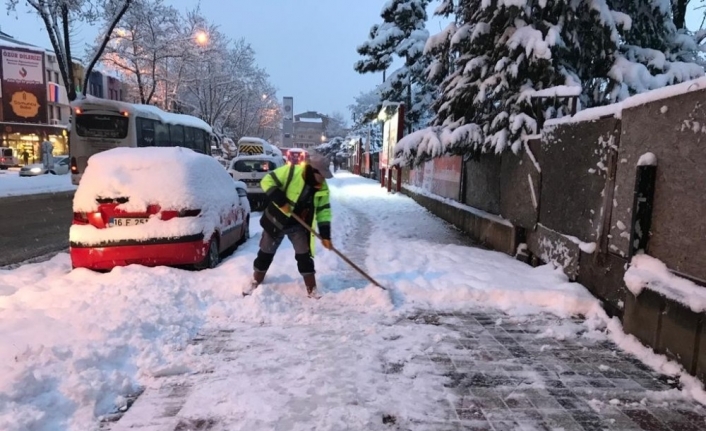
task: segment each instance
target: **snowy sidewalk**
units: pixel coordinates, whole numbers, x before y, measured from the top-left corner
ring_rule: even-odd
[[[362,280],[332,253],[319,249],[316,261],[323,296],[319,301],[307,299],[289,243],[285,241],[263,286],[243,299],[240,288],[249,280],[260,231],[257,220],[252,221],[253,238],[215,269],[199,272],[132,266],[101,274],[71,269],[67,255],[0,273],[0,425],[0,430],[79,430],[96,428],[113,431],[260,430],[587,430],[697,430],[706,427],[706,410],[694,400],[706,401],[701,385],[675,365],[645,349],[603,313],[595,299],[580,285],[568,282],[561,272],[548,267],[532,268],[502,254],[467,246],[469,241],[406,197],[388,194],[375,182],[342,173],[332,180],[333,242],[393,292],[392,296]],[[669,379],[651,369],[675,376]]]
[[[48,174],[30,177],[19,177],[19,170],[0,170],[0,198],[12,196],[18,196],[35,194],[60,192],[76,190],[76,186],[72,185],[71,180],[71,175],[52,175]]]

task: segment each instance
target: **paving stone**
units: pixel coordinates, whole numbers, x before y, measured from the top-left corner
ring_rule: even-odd
[[[619,349],[609,341],[586,337],[562,340],[539,336],[559,323],[566,324],[566,320],[544,315],[530,317],[514,323],[511,317],[495,311],[476,311],[449,315],[420,314],[409,320],[417,324],[435,325],[446,329],[455,336],[434,346],[435,352],[426,356],[429,365],[446,378],[445,386],[455,401],[441,416],[452,419],[445,422],[416,423],[411,430],[475,430],[482,431],[527,430],[602,431],[683,431],[706,430],[706,408],[695,402],[676,398],[667,401],[651,394],[679,386],[672,377],[659,375],[637,359]],[[581,324],[575,318],[572,323]]]

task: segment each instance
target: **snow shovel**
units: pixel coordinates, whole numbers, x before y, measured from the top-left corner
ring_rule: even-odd
[[[332,245],[331,250],[335,253],[349,265],[373,284],[383,290],[388,290],[369,275],[334,247]],[[317,232],[296,214],[292,213],[291,216],[304,227],[318,238],[318,239],[323,241],[323,239],[319,233]]]

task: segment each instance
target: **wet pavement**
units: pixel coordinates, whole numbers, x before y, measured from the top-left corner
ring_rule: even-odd
[[[57,252],[68,248],[68,235],[73,215],[72,210],[73,191],[0,198],[0,259],[0,267],[13,265],[3,269],[12,269],[19,263],[25,263],[34,258],[39,258],[41,262],[43,256],[52,256]]]
[[[502,431],[511,430],[614,431],[658,430],[687,431],[706,430],[706,407],[680,395],[677,381],[654,372],[634,357],[621,351],[610,341],[594,337],[568,336],[563,341],[550,333],[567,326],[567,320],[547,315],[513,318],[497,311],[476,311],[465,313],[447,314],[423,313],[409,318],[411,324],[436,325],[448,331],[443,341],[424,357],[414,358],[415,366],[424,366],[429,372],[445,376],[449,402],[440,406],[436,419],[417,423],[411,430],[453,430]],[[390,364],[387,372],[401,372],[406,364]],[[580,319],[568,320],[574,331],[583,327]],[[387,422],[394,423],[395,417],[388,417]]]

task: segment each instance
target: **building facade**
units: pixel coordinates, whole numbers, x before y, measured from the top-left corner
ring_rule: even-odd
[[[325,131],[325,117],[318,113],[309,111],[301,114],[295,115],[293,125],[293,146],[299,148],[310,149],[322,144],[326,140]]]
[[[54,156],[69,154],[68,132],[71,119],[71,110],[67,92],[67,88],[61,75],[59,63],[54,52],[21,41],[0,31],[0,146],[11,148],[21,164],[39,162],[41,158],[40,145],[46,139],[52,143]],[[122,83],[115,78],[97,72],[89,77],[89,88],[94,83],[98,84],[96,93],[88,91],[95,96],[121,100],[124,93]],[[70,84],[80,93],[84,67],[76,60],[73,64],[74,82]]]

